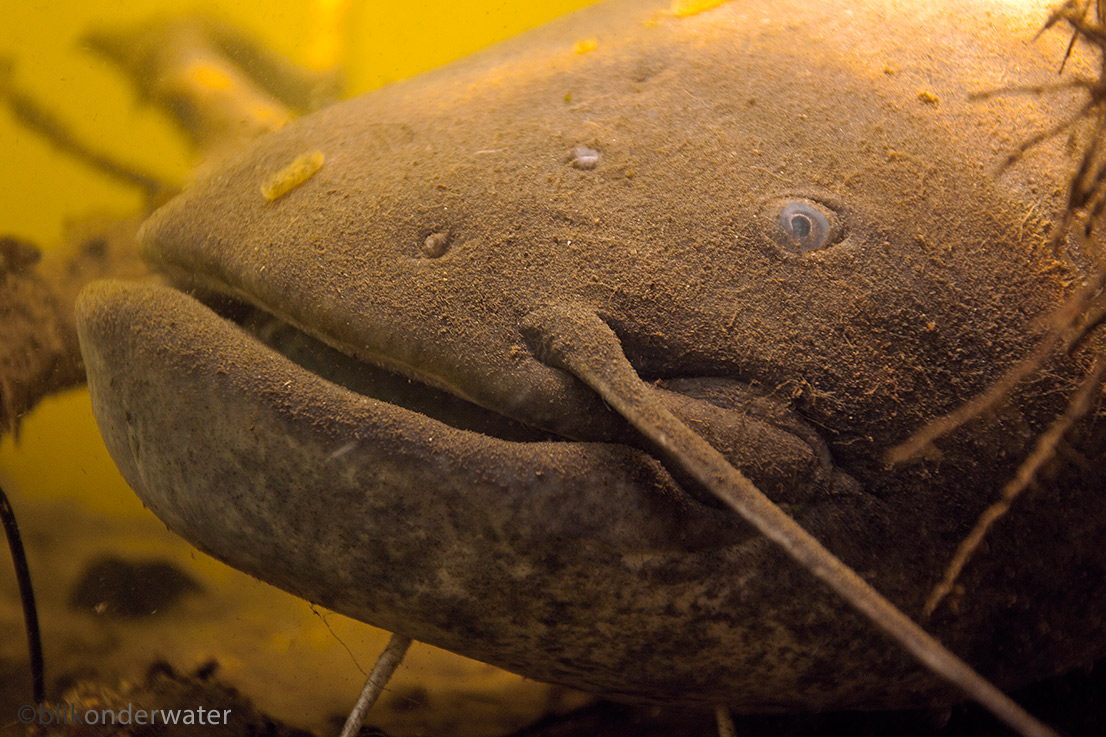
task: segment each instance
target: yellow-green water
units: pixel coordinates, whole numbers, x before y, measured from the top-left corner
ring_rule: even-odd
[[[319,8],[334,0],[250,2],[123,0],[110,4],[49,0],[42,2],[9,2],[0,13],[0,54],[15,61],[14,79],[21,87],[33,89],[80,137],[146,169],[180,179],[190,166],[183,142],[161,114],[137,101],[125,78],[109,63],[82,47],[81,35],[92,29],[126,27],[141,19],[194,11],[229,21],[293,60],[315,66],[320,35],[328,33]],[[595,0],[480,0],[389,2],[351,1],[346,22],[339,27],[336,46],[345,46],[344,63],[349,81],[348,94],[357,94],[445,63]],[[69,218],[96,211],[131,212],[141,204],[138,194],[53,151],[47,143],[16,125],[5,111],[0,113],[0,230],[48,246],[62,238],[62,224]]]

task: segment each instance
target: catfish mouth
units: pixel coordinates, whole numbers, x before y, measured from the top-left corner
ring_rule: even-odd
[[[220,317],[238,326],[245,334],[314,375],[354,393],[436,420],[457,429],[515,442],[567,441],[565,437],[526,424],[469,401],[458,395],[385,367],[380,363],[373,363],[355,358],[260,307],[220,291],[191,286],[178,279],[170,279],[170,286],[192,297]]]

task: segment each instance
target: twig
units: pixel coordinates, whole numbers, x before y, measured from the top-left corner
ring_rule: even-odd
[[[339,737],[354,737],[358,732],[368,711],[373,705],[403,658],[412,641],[409,637],[394,633],[366,680],[355,706],[348,716]]]

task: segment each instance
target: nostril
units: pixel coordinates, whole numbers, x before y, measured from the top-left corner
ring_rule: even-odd
[[[436,258],[440,257],[446,253],[449,247],[450,238],[447,232],[434,232],[427,236],[421,245],[420,250],[423,255],[428,258]]]
[[[570,162],[573,167],[584,170],[590,170],[596,168],[600,162],[601,156],[599,152],[585,146],[578,146],[574,150],[570,158]]]

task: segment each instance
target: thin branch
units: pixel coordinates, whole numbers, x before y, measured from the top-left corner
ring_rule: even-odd
[[[347,719],[339,737],[353,737],[358,733],[367,713],[376,701],[403,658],[412,642],[410,637],[393,633],[388,643],[365,682],[356,704]]]

